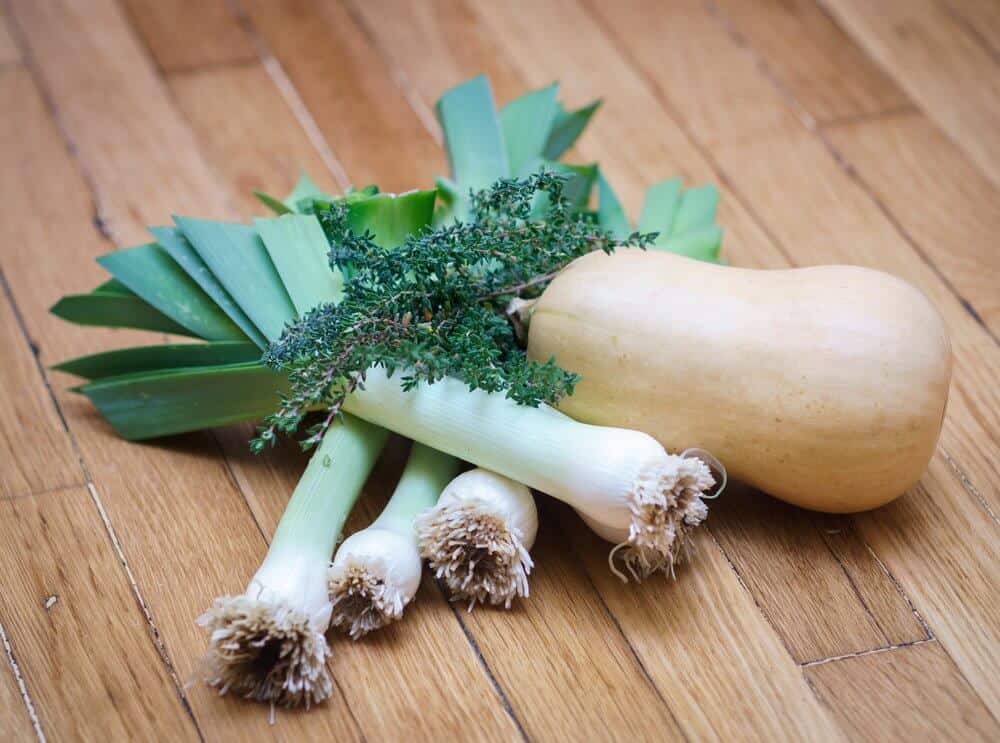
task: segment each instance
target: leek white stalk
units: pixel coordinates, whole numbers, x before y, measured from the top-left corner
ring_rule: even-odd
[[[580,423],[548,406],[533,408],[519,405],[502,394],[469,389],[461,380],[447,378],[433,384],[420,383],[410,391],[403,390],[398,378],[389,378],[382,367],[368,370],[363,388],[347,398],[344,407],[351,413],[437,449],[492,470],[562,500],[592,520],[624,536],[615,549],[643,552],[660,569],[669,569],[677,558],[690,529],[705,518],[706,508],[701,496],[715,484],[711,471],[702,460],[671,455],[651,436],[635,431]]]
[[[218,597],[211,608],[197,621],[211,632],[206,664],[206,681],[222,694],[232,692],[252,700],[290,707],[312,705],[330,695],[333,685],[325,664],[330,653],[324,634],[330,622],[332,607],[328,596],[327,573],[331,554],[346,519],[387,439],[387,431],[350,416],[332,425],[308,463],[277,528],[266,557],[242,595]]]
[[[411,601],[419,588],[422,566],[414,524],[418,514],[432,507],[450,479],[458,472],[459,462],[452,457],[415,442],[404,470],[391,498],[377,519],[368,527],[348,537],[338,549],[329,572],[329,588],[333,612],[331,625],[348,632],[353,639],[357,639],[400,618],[406,605]]]
[[[534,543],[538,527],[538,516],[533,496],[526,486],[489,470],[478,468],[461,474],[445,487],[436,506],[418,517],[415,525],[422,556],[428,560],[437,578],[443,581],[453,599],[468,600],[470,611],[478,601],[510,608],[513,598],[528,596],[528,576],[533,566],[529,551]]]

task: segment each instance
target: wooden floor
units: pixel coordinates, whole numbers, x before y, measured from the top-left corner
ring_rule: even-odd
[[[52,739],[517,740],[1000,740],[1000,134],[1000,4],[992,0],[857,0],[525,1],[463,0],[308,2],[268,0],[5,0],[0,22],[0,534],[0,740]],[[195,680],[206,639],[193,620],[217,594],[241,590],[257,565],[304,460],[290,448],[256,460],[246,453],[244,426],[139,446],[120,441],[49,365],[66,357],[135,342],[140,334],[77,329],[46,313],[60,294],[88,289],[102,279],[94,255],[147,240],[143,229],[176,213],[242,219],[260,212],[251,190],[285,191],[304,167],[327,189],[375,181],[388,191],[412,188],[447,170],[431,105],[445,88],[481,71],[489,73],[500,101],[559,78],[568,102],[607,101],[575,153],[577,160],[599,160],[634,213],[648,183],[673,175],[721,185],[726,256],[734,265],[766,267],[845,262],[885,268],[923,288],[948,320],[954,345],[955,377],[940,446],[921,484],[887,508],[852,518],[823,518],[734,487],[716,504],[693,561],[676,578],[624,586],[606,568],[606,549],[568,511],[545,504],[531,597],[510,611],[460,611],[428,579],[403,623],[364,642],[334,641],[335,697],[308,713],[286,713],[219,697]],[[400,443],[374,475],[355,528],[375,513],[403,459]]]

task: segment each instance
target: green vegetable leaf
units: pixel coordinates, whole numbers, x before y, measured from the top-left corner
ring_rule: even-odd
[[[288,381],[285,375],[266,368],[257,362],[132,374],[90,382],[74,389],[88,397],[121,437],[132,440],[145,439],[214,427],[245,420],[258,419],[279,405],[279,394],[288,391]]]
[[[707,227],[696,230],[692,230],[669,238],[661,243],[657,240],[656,247],[665,251],[705,261],[718,263],[723,231],[718,225],[713,224]]]
[[[267,345],[267,340],[246,314],[233,299],[184,236],[175,226],[149,227],[149,232],[156,238],[158,242],[184,270],[213,300],[232,321],[242,330],[245,335],[262,348]]]
[[[632,231],[630,223],[618,198],[610,184],[602,173],[598,173],[598,222],[602,228],[608,231],[617,239],[625,239]]]
[[[297,319],[297,313],[257,231],[248,225],[178,216],[174,220],[194,249],[240,307],[269,340],[278,339],[285,326]]]
[[[671,228],[671,235],[680,235],[692,230],[710,227],[714,223],[719,200],[719,193],[717,188],[711,184],[686,190],[681,197],[681,201]]]
[[[465,190],[460,195],[462,200],[467,199],[469,190],[481,190],[499,178],[510,176],[506,147],[492,92],[487,77],[480,75],[452,88],[443,94],[436,104],[437,115],[442,127],[453,180]]]
[[[546,160],[558,160],[576,141],[589,123],[590,119],[603,103],[600,99],[573,111],[568,111],[559,103],[557,113],[542,154]]]
[[[260,191],[253,191],[254,195],[259,201],[278,215],[291,214],[296,212],[279,199],[275,197]]]
[[[137,373],[179,368],[186,368],[250,362],[260,359],[260,349],[252,343],[243,341],[220,341],[205,343],[165,344],[124,348],[85,356],[65,361],[51,368],[91,380]]]
[[[408,237],[430,223],[434,213],[434,206],[438,191],[432,189],[410,191],[399,195],[384,193],[358,200],[348,202],[348,226],[360,234],[367,230],[372,231],[376,245],[388,249],[398,247]]]
[[[535,162],[543,158],[545,148],[559,109],[557,100],[558,84],[553,84],[514,99],[504,106],[500,113],[502,133],[506,149],[509,172],[515,176],[522,177],[530,173]]]
[[[113,327],[123,327],[192,336],[192,331],[176,322],[133,293],[109,292],[96,290],[88,294],[63,296],[49,311],[68,321],[82,325]]]
[[[655,184],[648,189],[644,201],[638,225],[640,230],[650,232],[656,231],[660,234],[655,244],[662,245],[672,234],[672,227],[680,204],[682,185],[681,178],[676,177]]]
[[[195,335],[208,340],[246,340],[246,336],[240,329],[159,244],[151,243],[109,253],[97,258],[98,263],[130,290]]]
[[[253,222],[298,313],[302,315],[318,304],[339,300],[343,290],[343,278],[339,271],[335,272],[330,268],[328,257],[329,245],[318,220],[312,215],[289,214],[276,218],[258,218]]]

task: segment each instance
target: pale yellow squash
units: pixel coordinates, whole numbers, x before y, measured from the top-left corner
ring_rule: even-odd
[[[950,342],[941,316],[921,292],[891,275],[859,267],[833,266],[764,271],[713,265],[665,253],[630,249],[609,256],[599,252],[577,260],[554,280],[533,309],[530,325],[529,357],[543,361],[554,355],[560,365],[583,376],[575,392],[559,406],[569,415],[587,422],[638,429],[655,437],[670,450],[702,447],[720,458],[732,476],[790,503],[821,511],[843,513],[873,509],[900,495],[920,478],[935,448],[945,410],[951,374]]]

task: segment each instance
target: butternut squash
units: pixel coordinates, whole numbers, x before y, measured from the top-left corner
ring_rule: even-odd
[[[575,261],[553,281],[532,309],[528,355],[540,361],[554,356],[560,365],[583,376],[574,394],[563,401],[560,409],[581,421],[637,429],[652,435],[671,451],[700,446],[716,455],[734,477],[792,504],[825,512],[850,513],[878,507],[900,495],[921,477],[934,451],[944,415],[951,376],[950,342],[942,317],[920,291],[891,275],[859,267],[829,266],[781,270],[752,270],[710,264],[666,253],[631,249],[608,255],[597,252]]]

